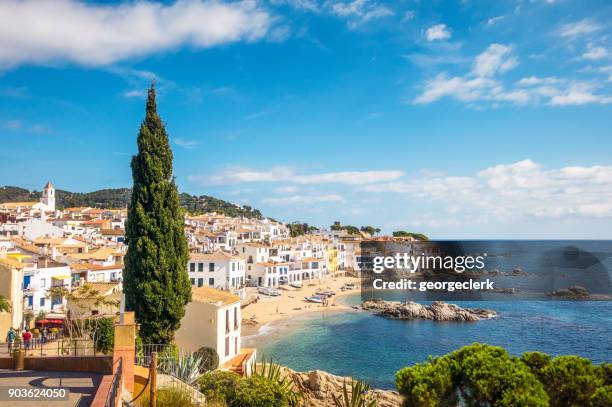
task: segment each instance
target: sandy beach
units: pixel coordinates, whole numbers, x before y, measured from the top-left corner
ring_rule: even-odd
[[[262,326],[282,319],[308,313],[337,311],[350,308],[336,301],[339,297],[359,292],[361,279],[353,277],[331,277],[321,281],[313,279],[311,283],[304,282],[303,288],[296,289],[291,287],[285,287],[281,289],[282,295],[278,297],[271,297],[259,294],[255,287],[247,287],[247,299],[259,296],[259,300],[255,303],[251,303],[242,309],[242,336],[248,336],[257,334]],[[337,294],[331,297],[327,306],[320,304],[307,302],[304,298],[315,294],[319,290],[332,290]],[[347,283],[355,283],[355,289],[344,291],[339,289]]]

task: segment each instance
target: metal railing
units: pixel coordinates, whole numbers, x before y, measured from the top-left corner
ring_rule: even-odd
[[[63,339],[62,333],[59,332],[55,333],[49,333],[46,337],[40,336],[33,338],[26,342],[20,336],[11,343],[7,342],[0,342],[0,358],[11,354],[13,350],[18,349],[31,350],[42,349],[49,346],[49,344],[57,341]]]
[[[65,356],[97,356],[100,352],[97,351],[93,340],[86,338],[74,339],[58,336],[59,337],[46,339],[40,338],[36,338],[26,341],[19,339],[12,343],[0,343],[0,357],[11,357],[14,350],[19,349],[25,351],[27,357]]]
[[[151,368],[151,363],[156,359],[156,370],[158,373],[156,379],[156,385],[157,389],[172,388],[187,392],[191,395],[192,400],[196,403],[202,406],[206,405],[205,395],[200,392],[198,388],[182,380],[175,375],[177,365],[180,351],[175,347],[167,344],[145,344],[136,348],[135,364],[145,367]],[[152,356],[156,353],[156,358]],[[140,397],[136,397],[133,401]]]
[[[117,369],[113,376],[113,378],[110,389],[107,395],[105,402],[105,407],[114,407],[119,404],[117,404],[117,398],[121,397],[121,392],[123,373],[122,358],[119,358],[117,362]]]

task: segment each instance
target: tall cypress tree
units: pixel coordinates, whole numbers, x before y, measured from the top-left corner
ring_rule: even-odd
[[[170,343],[185,313],[185,306],[191,299],[191,287],[187,272],[188,246],[184,231],[184,213],[179,201],[179,195],[172,174],[172,153],[164,126],[157,112],[154,84],[148,91],[145,119],[141,125],[137,140],[138,154],[133,156],[131,164],[133,179],[133,186],[126,227],[126,239],[128,246],[125,262],[123,283],[127,309],[135,311],[137,320],[141,324],[140,333],[145,343]]]

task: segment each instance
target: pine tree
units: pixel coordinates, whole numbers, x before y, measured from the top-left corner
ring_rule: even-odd
[[[191,299],[191,287],[187,272],[188,248],[184,230],[184,213],[179,201],[179,195],[172,174],[172,153],[164,126],[157,112],[155,97],[155,88],[153,84],[148,91],[146,107],[146,116],[141,126],[137,140],[138,154],[133,156],[131,164],[133,179],[133,186],[126,227],[126,239],[128,246],[125,262],[123,283],[127,309],[135,311],[137,320],[140,324],[140,334],[144,343],[170,343],[185,313],[185,306]]]

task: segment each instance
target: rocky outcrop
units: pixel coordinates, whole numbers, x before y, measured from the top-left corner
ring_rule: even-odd
[[[332,395],[338,397],[342,395],[345,381],[351,398],[351,378],[347,378],[330,374],[326,372],[318,370],[307,372],[296,372],[286,368],[285,374],[289,376],[297,389],[303,394],[305,403],[308,407],[331,407],[335,406]],[[400,395],[394,391],[375,389],[371,389],[369,393],[372,398],[378,401],[378,407],[398,407],[402,405],[402,399]]]
[[[408,301],[404,303],[379,300],[370,300],[362,303],[361,309],[373,312],[374,314],[394,319],[410,320],[421,319],[440,321],[471,322],[492,318],[497,315],[495,311],[486,309],[472,308],[463,308],[456,305],[447,303],[440,301],[436,301],[429,305],[424,305],[414,302]]]
[[[581,286],[576,285],[567,288],[555,290],[546,294],[549,296],[554,297],[562,299],[575,300],[586,300],[590,298],[590,295],[587,289]]]

